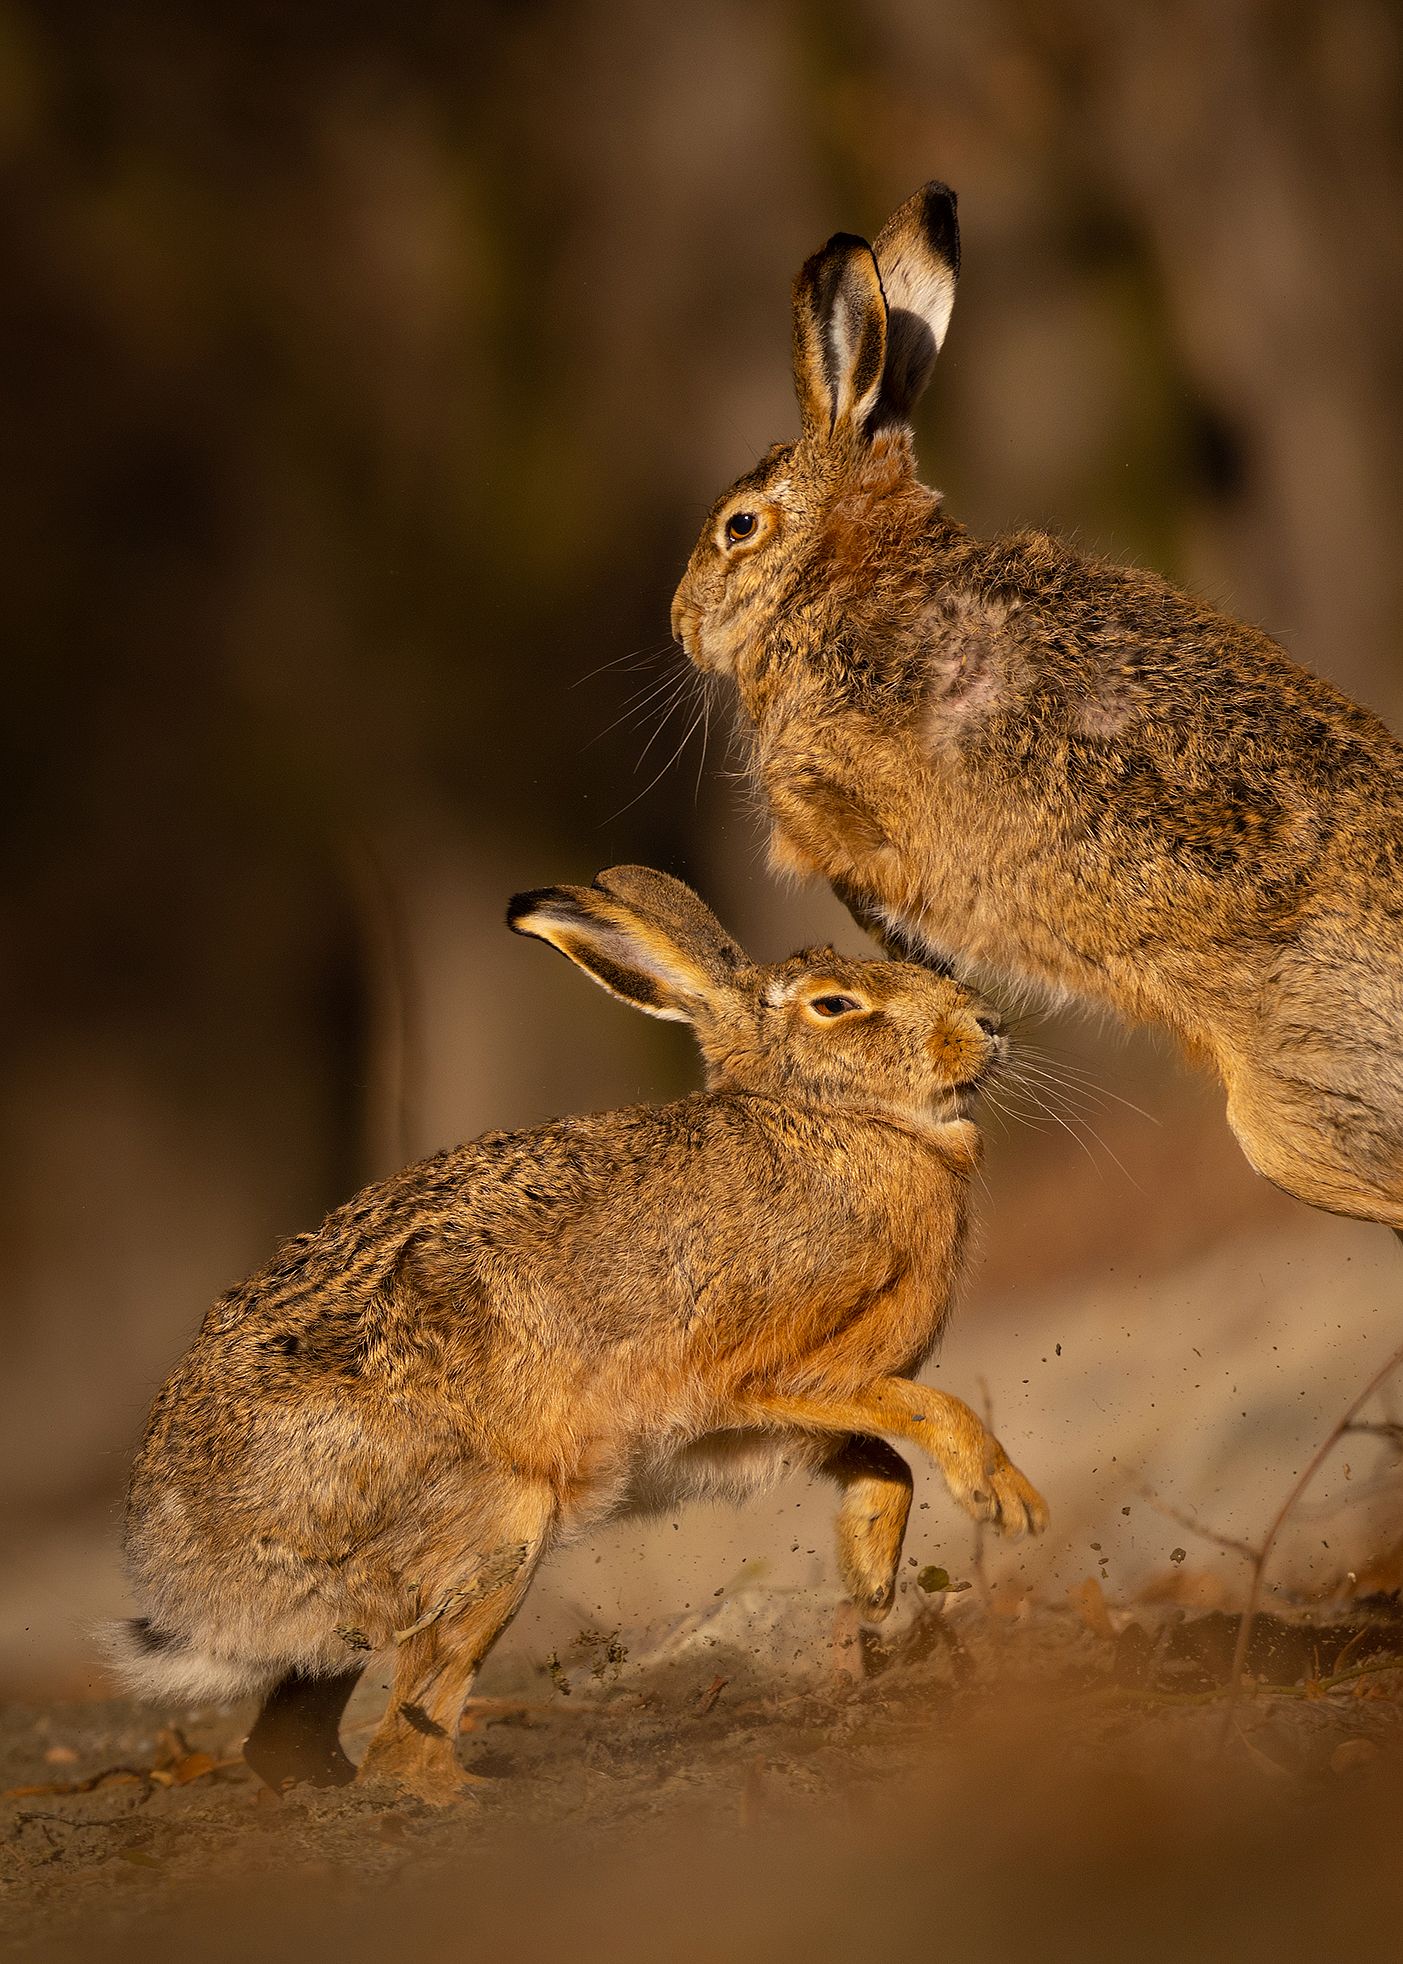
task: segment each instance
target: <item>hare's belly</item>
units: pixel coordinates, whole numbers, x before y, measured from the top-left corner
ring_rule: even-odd
[[[674,1450],[661,1449],[648,1454],[636,1465],[618,1510],[624,1514],[661,1512],[688,1499],[714,1499],[739,1502],[767,1489],[792,1472],[809,1470],[832,1448],[830,1439],[810,1434],[786,1434],[738,1429],[717,1431],[689,1441]]]

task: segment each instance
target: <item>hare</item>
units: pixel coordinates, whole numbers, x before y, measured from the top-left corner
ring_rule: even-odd
[[[756,967],[687,886],[649,868],[617,867],[588,887],[553,887],[514,898],[508,924],[557,948],[612,993],[649,1014],[693,1025],[708,1089],[674,1103],[573,1118],[443,1152],[364,1192],[218,1302],[157,1399],[130,1483],[128,1565],[148,1614],[109,1633],[109,1653],[131,1687],[157,1697],[265,1696],[245,1757],[270,1784],[350,1780],[336,1725],[368,1651],[395,1649],[393,1696],[360,1769],[441,1801],[461,1789],[454,1739],[475,1672],[550,1547],[604,1519],[702,1494],[746,1496],[789,1467],[811,1467],[837,1484],[840,1569],[865,1618],[889,1611],[913,1483],[888,1437],[930,1452],[960,1505],[1010,1534],[1044,1527],[1046,1506],[970,1408],[910,1378],[941,1336],[959,1269],[980,1135],[967,1113],[977,1087],[1007,1050],[998,1022],[961,986],[918,965],[841,959],[826,948]]]
[[[874,243],[839,233],[803,267],[795,284],[793,350],[801,435],[774,448],[714,504],[674,598],[672,630],[695,666],[734,682],[770,813],[772,856],[780,869],[824,875],[857,918],[893,951],[967,974],[989,972],[1164,1026],[1222,1076],[1230,1125],[1255,1170],[1308,1203],[1403,1228],[1403,748],[1378,719],[1291,662],[1263,632],[1226,619],[1153,575],[1086,557],[1040,532],[976,541],[916,477],[910,419],[947,330],[960,262],[955,194],[932,182],[897,211]]]

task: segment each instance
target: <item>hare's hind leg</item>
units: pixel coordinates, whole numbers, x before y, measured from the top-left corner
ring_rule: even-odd
[[[435,1804],[448,1804],[473,1783],[458,1762],[456,1748],[461,1716],[478,1667],[520,1605],[547,1544],[552,1508],[544,1504],[532,1530],[520,1541],[503,1543],[475,1562],[465,1563],[462,1580],[446,1588],[426,1609],[417,1626],[401,1633],[389,1704],[358,1771],[361,1779],[387,1778]]]
[[[253,1771],[277,1792],[302,1781],[321,1787],[348,1784],[357,1771],[340,1746],[339,1721],[362,1672],[359,1668],[331,1677],[310,1677],[294,1670],[268,1694],[243,1747],[244,1758]]]
[[[877,1623],[887,1616],[893,1603],[899,1561],[912,1498],[913,1478],[905,1461],[884,1440],[860,1434],[845,1438],[817,1469],[840,1486],[842,1498],[836,1524],[840,1574],[862,1618]]]

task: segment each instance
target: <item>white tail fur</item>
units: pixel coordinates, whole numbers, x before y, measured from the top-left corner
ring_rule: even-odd
[[[161,1703],[227,1702],[266,1692],[284,1672],[280,1664],[218,1654],[179,1635],[156,1629],[146,1617],[106,1624],[95,1633],[97,1642],[125,1689],[136,1696]]]

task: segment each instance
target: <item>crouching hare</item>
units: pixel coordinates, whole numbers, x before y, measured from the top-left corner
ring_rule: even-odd
[[[552,944],[617,996],[652,1015],[691,1023],[705,1060],[707,1089],[674,1103],[567,1119],[443,1152],[362,1193],[219,1302],[157,1399],[131,1483],[126,1549],[146,1615],[111,1631],[108,1647],[128,1685],[153,1697],[264,1697],[245,1755],[270,1784],[351,1779],[336,1727],[368,1651],[395,1650],[394,1690],[360,1770],[444,1801],[461,1789],[455,1742],[474,1674],[551,1546],[609,1517],[704,1494],[745,1497],[793,1465],[820,1471],[837,1485],[841,1574],[866,1618],[890,1609],[913,1482],[888,1439],[908,1440],[931,1454],[960,1505],[1011,1534],[1044,1527],[1046,1506],[967,1405],[911,1378],[941,1335],[960,1265],[979,1137],[967,1108],[1006,1047],[996,1022],[961,986],[920,966],[809,952],[772,966],[754,966],[689,888],[657,871],[621,866],[586,887],[545,888],[512,901],[509,925]]]
[[[1254,1168],[1306,1202],[1403,1228],[1403,748],[1379,720],[1291,662],[1264,633],[1225,618],[1153,575],[1089,558],[1039,532],[977,541],[917,478],[909,420],[938,354],[954,301],[960,251],[953,193],[931,183],[898,211],[871,245],[841,233],[801,269],[794,291],[794,368],[802,422],[797,442],[778,445],[716,502],[673,601],[673,628],[695,665],[734,681],[771,813],[776,861],[827,878],[856,915],[896,952],[985,969],[1165,1025],[1221,1074],[1231,1126]]]

